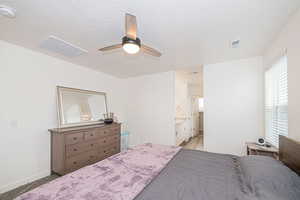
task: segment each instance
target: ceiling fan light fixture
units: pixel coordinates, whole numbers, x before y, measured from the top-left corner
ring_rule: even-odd
[[[139,52],[140,48],[138,45],[129,43],[127,43],[123,45],[123,49],[126,53],[131,54],[135,54]]]
[[[140,51],[142,51],[147,54],[152,56],[159,57],[162,55],[160,52],[155,49],[144,44],[142,46],[141,41],[137,36],[137,29],[136,16],[126,13],[125,16],[125,35],[122,39],[122,43],[112,45],[101,48],[98,50],[103,52],[110,51],[116,49],[123,48],[124,51],[128,54],[136,54]]]
[[[141,46],[141,42],[139,38],[134,39],[136,40],[126,37],[127,36],[123,37],[122,42],[122,46],[124,51],[129,54],[135,54],[139,52]]]

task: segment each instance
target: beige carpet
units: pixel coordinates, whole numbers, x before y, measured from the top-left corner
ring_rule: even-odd
[[[52,175],[35,181],[19,187],[17,188],[2,194],[0,194],[0,200],[12,200],[19,196],[20,195],[37,187],[41,185],[51,181],[59,177],[57,176],[59,175]]]

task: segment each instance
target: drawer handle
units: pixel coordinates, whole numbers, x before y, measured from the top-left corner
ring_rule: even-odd
[[[95,136],[92,134],[90,134],[90,136]]]
[[[76,165],[78,163],[75,161],[72,163]]]
[[[106,143],[106,140],[104,140],[103,143]]]
[[[92,148],[94,145],[95,144],[91,144]]]
[[[73,140],[77,140],[77,137],[73,137]]]
[[[77,151],[76,147],[75,149],[74,147],[73,151]]]
[[[102,151],[105,153],[106,153],[106,150]]]

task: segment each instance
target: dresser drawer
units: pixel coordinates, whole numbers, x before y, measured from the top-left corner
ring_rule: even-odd
[[[93,151],[88,151],[75,156],[71,157],[67,159],[66,160],[66,168],[69,170],[75,170],[87,165],[91,164],[98,161],[99,159],[99,152],[96,150],[91,150]]]
[[[111,135],[113,136],[106,137],[107,144],[109,145],[120,144],[120,135]]]
[[[93,150],[93,151],[86,152],[85,154],[86,160],[86,164],[89,165],[94,163],[98,161],[99,161],[99,154],[97,150]]]
[[[71,144],[75,144],[83,141],[84,136],[85,132],[76,132],[78,133],[73,133],[65,135],[65,142],[67,145]]]
[[[116,145],[110,145],[103,148],[99,149],[99,157],[100,159],[104,159],[113,155],[120,152],[120,145],[118,144],[114,144]]]
[[[74,170],[78,169],[86,165],[87,160],[86,159],[84,155],[77,155],[79,156],[74,156],[66,159],[66,167],[67,171]]]
[[[71,145],[67,145],[66,148],[66,156],[68,157],[80,154],[80,153],[91,150],[95,148],[97,148],[98,144],[98,142],[96,141],[89,141],[85,142]]]
[[[98,148],[102,148],[105,147],[112,145],[116,145],[114,144],[120,145],[120,135],[110,135],[112,136],[108,136],[97,140],[98,146]]]
[[[101,148],[109,145],[108,142],[107,137],[103,137],[103,138],[97,140],[98,147]]]
[[[116,145],[112,145],[108,147],[108,156],[111,156],[120,152],[120,145],[118,144],[114,144]]]
[[[101,135],[98,134],[94,131],[89,131],[85,133],[84,138],[86,140],[93,140],[99,137]]]
[[[97,136],[95,137],[101,138],[105,137],[111,133],[109,132],[111,132],[109,128],[96,128],[94,131],[94,132]]]
[[[116,134],[120,134],[121,129],[120,126],[116,126],[111,128],[110,127],[111,133],[115,135]]]
[[[76,155],[81,153],[87,150],[85,145],[81,143],[79,144],[67,145],[66,148],[66,157],[68,157]]]

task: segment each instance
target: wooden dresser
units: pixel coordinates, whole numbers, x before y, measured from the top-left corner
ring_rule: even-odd
[[[120,137],[121,125],[117,123],[114,123],[110,125],[94,125],[75,127],[50,129],[51,137],[51,168],[52,172],[62,175],[76,170],[87,165],[89,165],[102,160],[115,154],[120,152]]]

